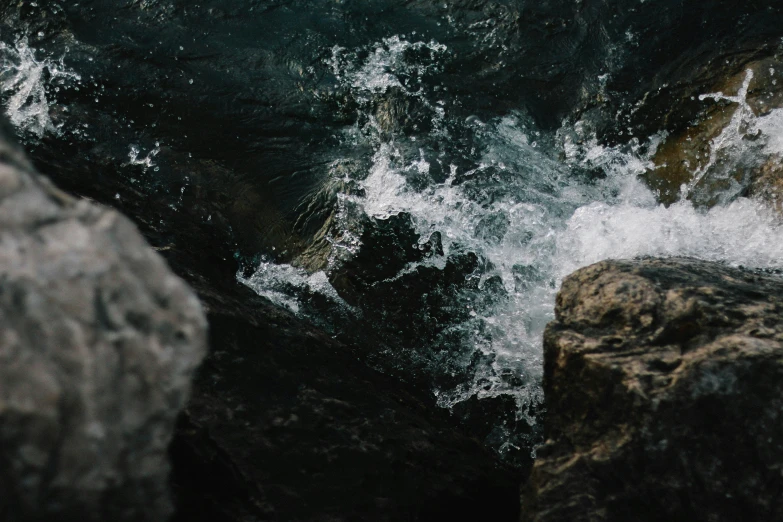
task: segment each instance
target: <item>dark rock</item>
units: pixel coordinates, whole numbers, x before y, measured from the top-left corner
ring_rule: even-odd
[[[557,300],[556,319],[545,332],[546,444],[541,448],[523,498],[523,520],[548,521],[689,521],[780,520],[783,516],[780,493],[783,489],[783,380],[783,280],[693,259],[607,261],[579,270],[565,280]]]
[[[161,521],[170,516],[168,446],[172,438],[176,417],[188,398],[193,373],[206,351],[206,321],[197,297],[148,246],[132,223],[116,212],[67,195],[36,174],[20,150],[8,141],[6,130],[0,129],[0,372],[0,519],[7,521],[44,520],[108,520]]]
[[[436,409],[430,398],[394,378],[377,373],[360,362],[347,347],[240,286],[228,296],[195,283],[209,311],[211,351],[195,383],[193,397],[181,420],[173,449],[175,483],[180,499],[176,521],[244,521],[259,520],[320,521],[477,520],[491,510],[495,520],[517,520],[519,474],[499,463],[497,457],[477,441],[455,430],[445,411]]]

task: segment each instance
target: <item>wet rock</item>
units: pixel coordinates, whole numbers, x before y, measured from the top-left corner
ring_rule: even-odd
[[[532,476],[523,494],[523,520],[696,521],[775,520],[783,517],[780,493],[783,489],[783,395],[780,384],[783,373],[783,282],[779,278],[692,259],[607,261],[579,270],[565,280],[557,300],[556,320],[547,327],[545,338],[546,443],[539,450]]]
[[[179,508],[175,521],[221,521],[288,520],[292,521],[353,520],[384,521],[477,520],[491,510],[495,520],[517,520],[519,474],[499,463],[496,456],[474,439],[456,430],[446,411],[438,410],[427,395],[391,377],[375,372],[359,361],[350,348],[242,287],[216,293],[214,283],[194,282],[209,311],[211,351],[195,383],[193,397],[181,419],[172,451]]]
[[[601,15],[598,1],[586,9],[593,22],[601,25],[606,33],[595,38],[608,44],[606,60],[601,64],[604,75],[597,77],[598,89],[591,91],[592,99],[586,97],[580,110],[584,116],[594,108],[604,107],[600,116],[592,120],[601,128],[599,134],[614,142],[625,142],[632,136],[648,136],[662,130],[679,131],[691,124],[694,116],[702,107],[698,96],[707,92],[704,88],[722,84],[741,70],[743,65],[772,56],[778,51],[777,27],[783,15],[780,5],[770,0],[762,0],[747,10],[729,2],[706,2],[699,4],[672,2],[654,5],[627,5],[628,11],[616,17],[592,18]]]
[[[196,296],[147,245],[132,223],[116,212],[67,195],[36,174],[20,150],[9,142],[6,129],[0,129],[0,394],[0,518],[9,521],[42,520],[165,520],[172,512],[168,485],[169,465],[167,451],[174,429],[175,419],[188,398],[192,377],[206,350],[206,320]]]
[[[783,106],[783,59],[777,55],[715,66],[710,77],[694,78],[693,92],[689,99],[672,101],[674,109],[691,115],[691,121],[684,127],[673,129],[653,157],[655,167],[644,175],[644,179],[657,193],[662,202],[669,204],[685,196],[699,204],[710,206],[743,195],[757,196],[777,206],[779,180],[782,170],[779,155],[767,147],[770,129],[763,129],[765,116],[771,121],[770,114]]]
[[[765,158],[761,165],[754,170],[752,182],[748,187],[747,191],[747,195],[764,201],[779,212],[783,212],[783,159],[780,154],[772,154]]]

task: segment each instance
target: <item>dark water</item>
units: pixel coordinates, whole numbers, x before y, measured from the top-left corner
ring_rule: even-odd
[[[677,202],[666,207],[639,177],[654,170],[653,155],[659,146],[712,103],[738,108],[712,149],[737,162],[783,153],[783,118],[775,110],[761,117],[748,110],[743,93],[707,96],[716,79],[740,72],[748,60],[777,53],[783,19],[776,2],[580,1],[214,1],[40,2],[0,6],[0,77],[6,109],[41,169],[88,196],[136,209],[164,231],[182,217],[224,237],[225,258],[237,258],[238,279],[269,299],[306,317],[354,346],[368,364],[431,392],[462,423],[509,459],[525,458],[540,436],[542,352],[541,339],[561,278],[579,267],[605,258],[686,255],[762,268],[781,267],[783,235],[777,216],[759,202],[741,198],[742,187],[728,187],[713,209],[699,208],[699,179],[725,176],[733,164],[703,158]]]

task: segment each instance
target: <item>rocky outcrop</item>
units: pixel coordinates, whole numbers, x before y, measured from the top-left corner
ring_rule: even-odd
[[[523,493],[523,521],[690,521],[783,520],[783,439],[783,282],[778,278],[691,259],[649,260],[633,261],[607,261],[579,270],[564,281],[557,300],[556,320],[548,326],[545,336],[545,387],[548,415],[546,419],[547,441],[539,451],[530,482]]]
[[[5,521],[48,520],[104,520],[164,521],[172,512],[168,483],[169,467],[167,449],[173,434],[176,417],[188,398],[193,373],[206,351],[206,319],[195,295],[145,242],[132,223],[115,211],[67,196],[34,172],[21,152],[7,140],[7,132],[0,130],[0,377],[0,519]]]

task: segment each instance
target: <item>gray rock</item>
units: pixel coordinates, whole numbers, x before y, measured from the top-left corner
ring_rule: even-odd
[[[206,352],[206,322],[198,298],[145,242],[134,226],[118,212],[67,196],[34,172],[25,158],[0,129],[0,519],[7,521],[36,520],[166,520],[171,511],[168,487],[168,449],[176,416],[188,398],[192,374]]]
[[[523,521],[690,521],[783,520],[783,292],[783,280],[693,259],[607,261],[579,270],[565,281],[557,300],[556,319],[545,332],[545,386],[548,414],[546,419],[547,441],[540,451],[523,498]]]

